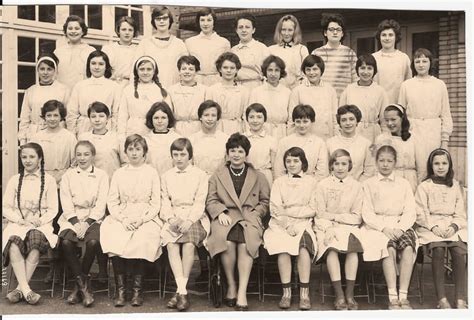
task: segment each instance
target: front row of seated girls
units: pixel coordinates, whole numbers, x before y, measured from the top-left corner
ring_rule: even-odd
[[[398,154],[392,146],[381,146],[376,153],[377,174],[361,183],[351,176],[352,162],[349,152],[339,148],[331,154],[329,165],[332,174],[318,182],[309,172],[309,162],[303,149],[298,147],[289,148],[282,157],[287,174],[274,180],[271,195],[267,178],[246,161],[251,147],[250,140],[237,132],[228,139],[225,147],[228,163],[219,167],[211,177],[190,163],[193,158],[193,148],[189,140],[182,138],[175,140],[169,150],[175,166],[165,173],[160,181],[157,171],[145,162],[148,149],[146,140],[139,135],[130,135],[125,142],[125,152],[129,162],[114,173],[109,189],[106,172],[94,166],[95,147],[89,141],[80,141],[75,148],[76,167],[71,168],[64,174],[60,187],[64,211],[60,219],[59,245],[75,280],[75,288],[66,301],[91,306],[94,301],[88,275],[94,256],[103,250],[112,260],[117,290],[114,306],[126,305],[126,277],[131,274],[133,278],[131,306],[143,305],[142,287],[145,261],[154,262],[162,255],[162,246],[166,246],[171,267],[177,283],[177,291],[166,306],[185,311],[190,305],[187,293],[187,284],[196,247],[205,245],[212,257],[219,255],[228,284],[224,303],[241,311],[248,310],[246,291],[252,266],[262,244],[272,254],[277,254],[283,294],[278,306],[283,309],[291,307],[291,256],[296,256],[300,284],[299,309],[311,310],[310,291],[311,263],[324,259],[335,291],[335,310],[359,309],[353,295],[360,256],[365,261],[382,260],[389,298],[389,309],[411,309],[407,294],[417,249],[420,244],[432,253],[432,263],[439,308],[451,308],[444,289],[444,256],[447,248],[452,256],[456,295],[454,302],[457,308],[467,308],[466,289],[467,220],[459,184],[454,178],[451,156],[445,149],[435,149],[429,157],[427,178],[420,184],[414,198],[410,182],[394,173]],[[6,296],[12,304],[24,300],[30,304],[37,304],[41,297],[28,286],[40,255],[58,244],[58,238],[53,232],[52,221],[58,210],[55,179],[45,172],[43,150],[39,144],[27,143],[20,148],[21,171],[8,182],[3,201],[3,212],[8,224],[3,233],[3,259],[5,267],[10,261],[19,286]],[[346,285],[344,292],[341,285],[340,255],[346,255],[344,264]],[[268,230],[264,230],[262,220],[270,208],[271,217]],[[86,247],[81,264],[76,254],[77,246]],[[106,203],[111,215],[105,216]],[[397,292],[397,270],[400,276]],[[234,278],[237,267],[238,281]]]

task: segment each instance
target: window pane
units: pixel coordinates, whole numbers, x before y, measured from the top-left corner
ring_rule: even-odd
[[[40,5],[39,8],[39,21],[51,23],[55,23],[56,21],[56,6],[52,5]]]
[[[23,90],[21,89],[26,89],[28,88],[36,82],[35,67],[33,66],[18,66],[18,89]]]
[[[84,7],[84,5],[70,5],[69,8],[69,14],[72,15],[76,15],[81,17],[84,19],[85,12]]]
[[[53,53],[56,47],[56,40],[48,39],[39,39],[39,49],[40,53]]]
[[[131,7],[138,8],[142,8],[142,5],[131,5]]]
[[[21,112],[21,108],[24,96],[24,93],[18,93],[18,119],[20,116]]]
[[[369,37],[365,38],[358,38],[357,41],[357,56],[359,57],[360,55],[369,54],[375,52],[375,41],[373,37]]]
[[[131,13],[132,18],[135,20],[138,26],[138,33],[139,35],[143,35],[143,28],[144,30],[143,21],[143,12],[139,11],[132,10]]]
[[[36,55],[35,52],[35,39],[33,38],[22,37],[18,37],[18,61],[31,62],[35,62]]]
[[[100,5],[88,5],[88,25],[90,28],[97,29],[102,29],[102,6]]]
[[[114,26],[116,25],[119,19],[123,16],[127,16],[128,14],[128,10],[123,8],[120,8],[116,7],[115,10],[115,20]]]
[[[433,57],[433,75],[438,76],[439,72],[439,42],[438,40],[439,36],[437,31],[433,32],[413,33],[412,44],[413,51],[412,54],[412,58],[415,51],[420,48],[426,48],[432,53]]]
[[[21,19],[36,20],[35,10],[35,6],[33,5],[25,5],[21,6],[18,6],[18,18]]]

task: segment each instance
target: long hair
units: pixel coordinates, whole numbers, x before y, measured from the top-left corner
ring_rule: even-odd
[[[435,180],[442,183],[449,187],[453,187],[454,172],[452,159],[450,153],[445,149],[441,148],[437,148],[430,153],[427,163],[427,177],[423,181],[430,179]],[[449,168],[445,178],[441,178],[435,175],[433,169],[433,165],[434,157],[439,155],[446,155],[449,164]]]
[[[89,79],[92,75],[90,65],[92,59],[97,57],[101,57],[104,61],[106,66],[104,74],[104,77],[108,79],[111,77],[112,73],[112,66],[111,66],[109,58],[106,53],[100,50],[95,50],[89,54],[86,64],[86,75]]]
[[[302,31],[299,23],[297,19],[294,15],[289,14],[280,18],[275,28],[274,37],[274,43],[278,45],[283,43],[283,41],[281,33],[283,22],[288,21],[292,21],[294,25],[294,32],[292,42],[293,40],[294,45],[300,44],[302,41]]]
[[[134,75],[134,97],[138,99],[139,95],[137,90],[139,81],[138,69],[140,65],[146,62],[150,62],[153,64],[155,71],[154,69],[154,74],[152,79],[154,82],[160,89],[162,97],[165,98],[168,96],[167,92],[163,87],[159,80],[158,76],[159,72],[158,67],[156,62],[152,57],[148,56],[142,56],[135,62],[133,71]]]
[[[403,141],[407,141],[411,136],[411,134],[409,131],[410,127],[410,123],[407,116],[406,111],[406,110],[402,105],[398,104],[390,104],[385,108],[384,112],[391,111],[396,111],[402,121],[401,122],[401,137]]]
[[[45,180],[44,161],[44,153],[42,147],[38,143],[30,142],[25,144],[20,147],[20,156],[24,149],[33,149],[37,155],[40,159],[40,168],[41,178],[40,176],[41,181],[39,199],[38,210],[41,218],[41,205],[42,197],[44,193]],[[17,189],[17,205],[21,215],[24,220],[24,216],[21,210],[21,192],[25,169],[22,162],[20,162],[20,174]]]

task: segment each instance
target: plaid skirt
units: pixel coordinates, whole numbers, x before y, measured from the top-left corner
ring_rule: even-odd
[[[449,248],[454,248],[454,247],[458,248],[459,253],[462,254],[467,254],[468,252],[467,243],[466,243],[462,241],[441,241],[437,242],[432,242],[427,245],[428,249],[431,255],[431,253],[432,249],[441,247],[446,249]]]
[[[238,223],[229,231],[227,238],[228,241],[230,241],[238,243],[246,243],[244,235],[244,231],[242,226]]]
[[[316,252],[312,239],[310,235],[307,231],[304,231],[299,243],[299,248],[306,248],[311,255],[314,255]]]
[[[78,238],[75,231],[71,229],[67,229],[62,231],[59,235],[59,238],[64,240],[68,240],[72,242],[78,243],[79,241],[83,241],[86,243],[92,240],[100,241],[100,224],[96,223],[93,223],[87,230],[86,232],[83,240],[78,239]]]
[[[176,243],[193,243],[196,247],[200,247],[203,245],[203,241],[205,238],[207,234],[200,221],[196,221],[198,222],[193,223],[187,232],[177,240],[176,239]]]
[[[17,245],[22,255],[26,258],[31,251],[31,250],[36,249],[42,254],[46,253],[50,246],[49,242],[45,236],[40,230],[33,229],[28,231],[26,235],[24,240],[17,236],[11,236],[8,241],[3,252],[3,266],[8,266],[9,262],[9,252],[11,244],[13,243]]]
[[[402,235],[399,239],[395,240],[395,241],[390,239],[387,244],[387,248],[391,247],[397,250],[402,250],[409,246],[411,246],[415,251],[416,249],[416,243],[417,237],[414,230],[410,228],[405,232]]]

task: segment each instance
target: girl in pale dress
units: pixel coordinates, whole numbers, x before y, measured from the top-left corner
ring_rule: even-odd
[[[343,149],[337,149],[330,156],[329,165],[332,175],[319,182],[315,193],[317,209],[314,228],[316,232],[319,246],[318,253],[318,259],[325,256],[328,270],[335,294],[334,306],[336,310],[358,310],[358,305],[354,298],[354,288],[358,266],[358,254],[363,252],[363,236],[359,228],[362,222],[362,206],[363,196],[362,185],[349,174],[352,169],[352,162],[350,153]],[[339,255],[346,254],[344,266],[346,282],[345,293],[342,289],[340,263]]]
[[[455,304],[458,309],[468,309],[466,297],[467,283],[466,263],[467,253],[467,217],[461,188],[458,181],[454,179],[454,172],[451,156],[446,149],[436,149],[429,156],[427,169],[428,175],[424,181],[418,186],[415,197],[417,205],[417,227],[416,231],[420,239],[420,244],[425,245],[432,256],[432,268],[434,285],[438,301],[438,308],[450,310],[451,306],[446,296],[445,287],[445,271],[444,262],[446,250],[449,249],[452,261],[452,270],[455,283]]]
[[[147,140],[148,150],[147,158],[146,162],[156,169],[160,176],[173,167],[172,161],[169,149],[173,141],[181,137],[179,134],[174,131],[174,126],[176,121],[169,105],[165,102],[155,102],[146,115],[146,126],[151,130],[143,137]]]
[[[447,87],[443,81],[431,75],[433,68],[433,56],[429,50],[421,48],[416,50],[413,56],[412,66],[414,77],[402,83],[399,96],[398,103],[406,107],[408,118],[411,124],[411,130],[414,135],[416,148],[416,157],[418,181],[421,181],[426,175],[426,165],[428,157],[432,150],[440,147],[447,150],[449,140],[453,127]]]
[[[196,79],[198,82],[206,86],[210,86],[220,81],[219,73],[214,63],[223,52],[230,51],[230,42],[225,38],[218,35],[214,30],[217,20],[217,16],[214,10],[210,8],[201,8],[196,15],[196,26],[201,32],[197,35],[189,38],[185,40],[185,44],[190,55],[195,56],[200,61],[201,67],[197,74]]]
[[[39,83],[31,86],[25,92],[21,109],[18,137],[20,145],[30,141],[32,136],[37,132],[45,128],[46,124],[41,117],[41,109],[45,102],[49,100],[54,99],[66,104],[69,97],[70,91],[68,87],[56,80],[57,72],[59,61],[54,53],[45,53],[38,56],[36,67]]]
[[[376,261],[381,259],[384,274],[387,285],[389,304],[389,310],[412,309],[407,295],[418,246],[418,239],[412,227],[416,220],[416,204],[410,184],[407,180],[394,174],[397,158],[397,151],[391,146],[386,145],[377,150],[376,157],[376,162],[378,174],[368,179],[363,182],[364,197],[362,211],[363,227],[361,231],[371,244],[364,249],[364,261]],[[397,292],[397,274],[399,279],[399,284]],[[397,260],[399,260],[399,265],[397,268]]]
[[[249,104],[254,103],[259,103],[267,108],[268,122],[267,120],[264,126],[267,133],[279,140],[287,135],[288,107],[291,91],[280,81],[287,76],[285,63],[282,59],[273,55],[269,55],[264,61],[262,65],[262,71],[266,80],[262,85],[255,88],[250,92]]]
[[[168,93],[163,87],[158,76],[159,72],[158,67],[154,59],[149,56],[142,56],[134,63],[133,82],[124,88],[120,104],[117,125],[117,131],[121,140],[124,141],[126,137],[132,134],[138,134],[143,135],[147,134],[149,130],[146,126],[146,121],[145,117],[153,103],[164,101],[170,105],[170,101]]]
[[[288,309],[291,305],[291,279],[292,271],[291,256],[297,256],[297,265],[300,284],[300,294],[299,307],[302,311],[311,309],[309,290],[311,263],[316,257],[317,249],[316,237],[312,229],[312,223],[316,213],[316,204],[314,200],[314,192],[316,188],[317,182],[311,175],[306,175],[308,164],[304,151],[298,147],[292,147],[285,152],[283,160],[287,174],[276,179],[272,187],[270,201],[270,211],[271,217],[268,228],[264,234],[265,247],[270,255],[278,254],[278,265],[283,291],[283,295],[279,303],[280,309]]]
[[[63,26],[63,31],[66,38],[66,44],[55,49],[54,54],[58,57],[60,64],[58,67],[58,72],[57,79],[71,90],[80,81],[86,79],[86,62],[90,53],[96,50],[95,48],[83,42],[82,43],[82,38],[87,35],[88,28],[84,21],[84,19],[75,15],[70,15],[66,20]]]
[[[193,264],[196,251],[196,247],[201,247],[209,231],[209,219],[205,212],[205,205],[208,189],[208,177],[206,173],[189,163],[193,156],[193,149],[189,140],[185,138],[179,138],[172,143],[170,150],[174,163],[174,167],[166,172],[161,179],[161,193],[162,205],[159,217],[165,222],[162,232],[162,245],[167,247],[170,264],[177,286],[177,292],[166,305],[170,308],[176,308],[180,311],[186,310],[189,306],[186,287]]]
[[[199,106],[205,99],[207,87],[197,82],[196,79],[197,72],[201,70],[200,62],[196,57],[189,55],[183,56],[178,60],[177,65],[179,71],[180,81],[169,88],[168,92],[170,96],[173,111],[176,118],[176,131],[182,135],[187,137],[200,130],[200,122],[197,116],[197,110]]]
[[[61,182],[60,193],[63,212],[58,222],[60,226],[59,237],[61,241],[60,245],[63,256],[75,282],[75,286],[72,292],[67,298],[68,304],[75,304],[81,301],[85,307],[91,306],[94,301],[93,294],[91,289],[89,272],[96,255],[101,253],[99,232],[100,224],[105,215],[107,197],[109,186],[109,179],[107,173],[93,165],[96,152],[94,145],[88,141],[79,141],[76,146],[75,151],[77,163],[77,167],[71,168],[65,173]],[[77,252],[80,242],[85,246],[82,262],[78,259]]]
[[[292,89],[299,84],[305,78],[300,68],[301,64],[305,57],[309,55],[307,47],[302,44],[302,31],[299,22],[295,16],[288,14],[280,18],[276,26],[273,39],[275,44],[269,47],[270,54],[280,57],[285,62],[287,75],[281,82],[288,88]]]
[[[160,179],[155,169],[145,163],[148,147],[145,139],[139,135],[135,134],[126,138],[124,150],[130,162],[116,171],[113,176],[110,186],[107,204],[110,215],[105,218],[100,229],[100,242],[104,253],[108,254],[112,259],[116,284],[116,297],[113,304],[117,307],[125,306],[126,299],[126,275],[130,273],[133,275],[133,295],[131,299],[131,306],[139,306],[143,305],[142,289],[145,261],[154,262],[159,258],[162,252],[160,244],[161,239],[160,235],[163,224],[158,215],[160,208]]]
[[[375,139],[382,131],[381,127],[385,128],[383,120],[383,110],[387,103],[388,98],[384,88],[373,81],[373,77],[377,74],[378,70],[376,61],[372,55],[363,55],[358,58],[356,65],[356,69],[359,80],[348,85],[341,95],[339,101],[339,106],[350,104],[355,105],[361,110],[362,118],[357,129],[359,133],[368,139],[372,144]]]
[[[7,294],[6,298],[12,303],[16,303],[24,299],[30,304],[35,304],[40,300],[41,296],[30,289],[29,282],[38,264],[40,254],[46,253],[48,249],[56,246],[57,237],[53,232],[52,221],[58,211],[58,205],[57,188],[55,179],[45,172],[43,151],[40,145],[33,143],[28,143],[21,146],[19,154],[21,159],[20,173],[10,178],[6,187],[3,199],[2,216],[8,223],[2,234],[3,267],[7,267],[10,262],[18,284],[17,288]]]
[[[222,109],[222,116],[219,123],[219,129],[229,135],[234,133],[243,131],[242,117],[245,107],[247,107],[249,98],[249,89],[235,81],[238,72],[242,66],[238,56],[231,52],[224,52],[216,61],[216,67],[221,77],[221,81],[210,87],[206,95],[206,99],[212,100],[218,103]]]
[[[71,96],[67,105],[67,111],[66,124],[68,129],[77,136],[91,129],[91,124],[87,114],[87,110],[92,102],[97,101],[102,102],[110,108],[111,120],[108,129],[115,131],[121,92],[121,87],[115,82],[109,79],[112,73],[112,68],[110,64],[108,56],[102,51],[96,50],[89,55],[87,59],[87,70],[86,68],[87,79],[81,81],[76,84],[71,92]]]

